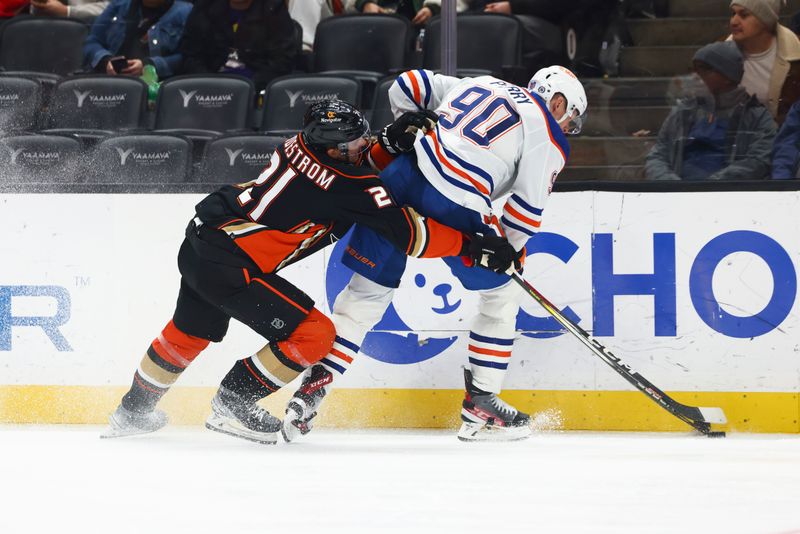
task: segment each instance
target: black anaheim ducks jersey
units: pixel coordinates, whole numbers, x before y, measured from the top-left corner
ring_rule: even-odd
[[[273,153],[270,163],[255,181],[223,187],[207,197],[196,206],[197,215],[203,223],[223,231],[265,272],[275,272],[335,241],[330,236],[341,237],[355,222],[367,226],[384,236],[408,255],[419,257],[458,256],[464,243],[463,234],[420,215],[411,208],[397,206],[377,176],[370,168],[336,160],[311,150],[299,135],[289,139]]]

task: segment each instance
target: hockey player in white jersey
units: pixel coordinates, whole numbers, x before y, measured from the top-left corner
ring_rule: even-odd
[[[380,176],[396,200],[461,231],[505,236],[517,252],[511,264],[521,269],[526,243],[539,229],[545,204],[557,176],[564,167],[570,151],[565,134],[579,134],[588,104],[582,84],[568,69],[556,66],[538,70],[525,89],[490,76],[461,79],[421,70],[408,71],[399,76],[388,93],[395,118],[408,111],[434,112],[429,128],[399,136],[382,136],[370,154],[377,166],[386,166]],[[462,425],[457,436],[465,441],[522,439],[530,435],[529,417],[498,397],[511,357],[521,291],[506,273],[468,268],[456,258],[444,259],[465,288],[480,292],[479,310],[469,333],[467,356],[470,368],[465,370],[466,393],[462,406]],[[287,441],[307,432],[332,379],[347,370],[368,330],[381,319],[404,272],[406,256],[377,234],[357,224],[342,261],[355,272],[348,286],[337,298],[332,312],[337,335],[332,351],[313,368],[289,403],[282,428]],[[506,198],[501,213],[493,213],[492,203]],[[483,265],[496,271],[496,265]]]

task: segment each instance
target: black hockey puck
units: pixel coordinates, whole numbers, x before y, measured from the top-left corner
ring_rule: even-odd
[[[710,438],[722,438],[726,437],[726,433],[723,431],[712,431],[706,433],[706,436]]]

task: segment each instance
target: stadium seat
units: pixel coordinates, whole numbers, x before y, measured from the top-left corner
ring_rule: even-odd
[[[142,133],[116,136],[102,140],[95,149],[93,155],[93,171],[87,177],[89,182],[104,184],[167,184],[184,183],[188,181],[191,168],[192,145],[190,140],[180,136],[161,134]]]
[[[32,131],[38,128],[38,116],[42,103],[42,87],[41,83],[31,79],[7,76],[1,76],[0,81],[0,132],[6,133],[17,131]]]
[[[413,27],[406,18],[395,15],[375,15],[351,15],[330,17],[321,21],[316,28],[314,46],[313,71],[353,77],[362,83],[364,101],[358,104],[366,107],[372,104],[375,87],[379,80],[389,74],[398,74],[409,66],[409,57],[414,37]]]
[[[28,134],[7,137],[0,140],[0,164],[3,180],[12,183],[70,183],[75,181],[77,177],[82,177],[83,147],[79,140],[73,137],[53,135]]]
[[[211,184],[223,184],[245,182],[255,179],[267,165],[274,150],[285,141],[285,137],[259,134],[225,136],[212,140],[206,144],[204,155],[201,162],[196,181]]]
[[[81,69],[83,61],[83,44],[88,32],[88,25],[75,19],[42,17],[23,17],[9,20],[5,25],[0,46],[0,67],[8,71],[33,71],[61,75],[67,75]]]
[[[488,13],[465,13],[457,15],[457,64],[460,75],[472,75],[489,74],[505,79],[516,79],[521,63],[522,26],[514,16]],[[423,68],[437,70],[441,68],[441,18],[435,17],[427,24],[423,48]]]
[[[335,76],[319,75],[291,75],[275,79],[267,86],[264,105],[264,113],[261,130],[270,134],[287,136],[296,134],[302,127],[303,116],[308,105],[322,100],[335,99],[341,100],[354,105],[359,105],[360,99],[360,83],[352,78]]]
[[[393,121],[394,117],[391,110],[388,93],[389,89],[395,80],[396,76],[391,76],[383,79],[377,84],[374,101],[370,118],[370,125],[373,132],[378,132],[385,126]]]
[[[52,95],[44,126],[44,133],[72,133],[83,139],[95,141],[116,132],[143,128],[145,114],[147,109],[147,85],[138,78],[118,76],[95,75],[65,79],[57,84]]]
[[[250,125],[250,120],[254,99],[254,86],[252,81],[246,78],[234,75],[217,74],[213,75],[193,75],[179,76],[167,79],[160,87],[156,108],[155,129],[164,132],[176,132],[194,139],[207,140],[225,133],[246,130]]]

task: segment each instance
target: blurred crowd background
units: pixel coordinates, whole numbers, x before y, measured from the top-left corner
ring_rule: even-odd
[[[217,184],[249,180],[258,174],[276,145],[299,130],[307,104],[335,97],[365,109],[375,132],[392,120],[386,92],[396,76],[409,68],[440,69],[442,39],[441,0],[65,0],[0,0],[0,184],[140,184],[183,183]],[[558,182],[639,181],[740,181],[797,179],[800,160],[800,0],[513,0],[509,1],[457,0],[457,67],[459,76],[492,75],[524,86],[536,69],[556,63],[570,68],[582,79],[589,97],[588,120],[581,135],[571,139],[572,155]]]

